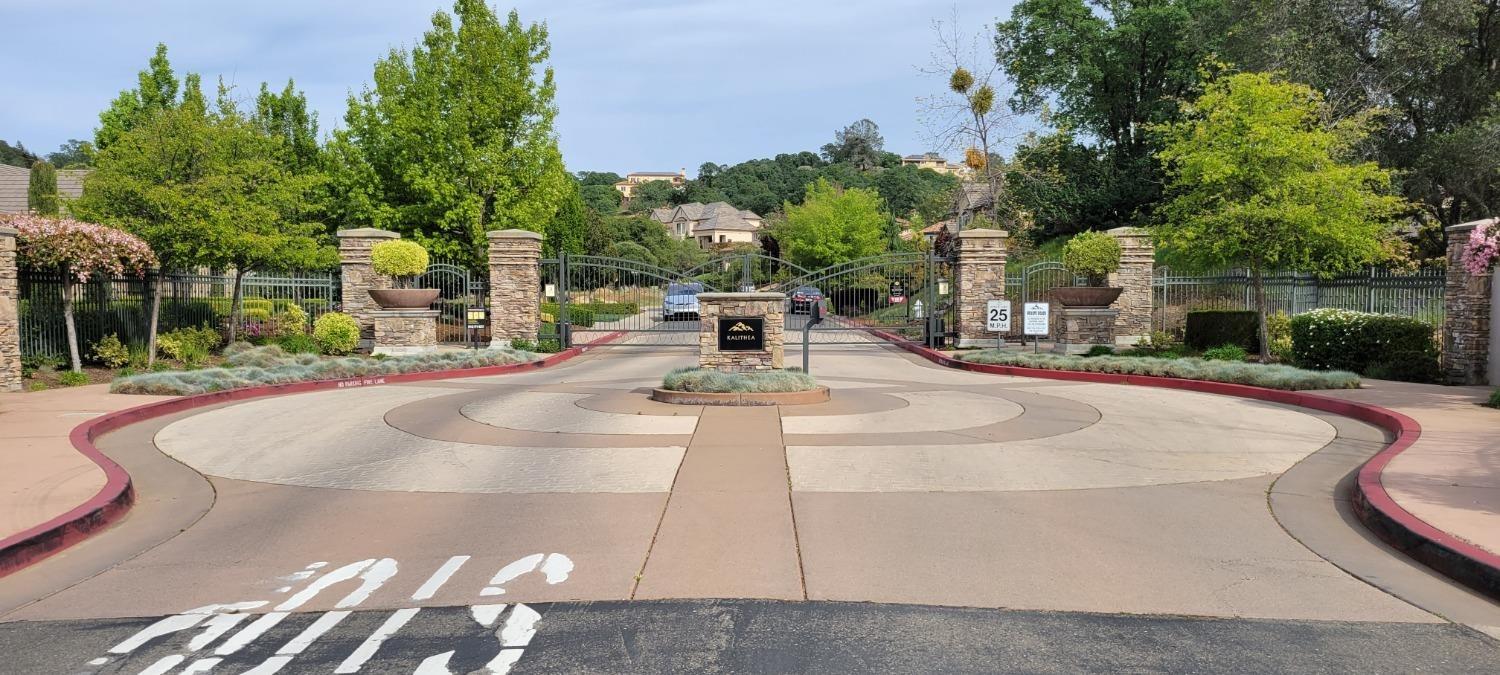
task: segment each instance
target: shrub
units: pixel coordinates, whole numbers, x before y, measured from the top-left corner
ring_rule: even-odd
[[[245,309],[242,313],[243,318],[246,322],[261,323],[267,323],[271,318],[271,311],[268,309],[255,308],[253,309]]]
[[[60,374],[60,382],[63,386],[72,387],[85,385],[89,384],[89,379],[86,373],[80,372],[68,371]]]
[[[241,298],[241,308],[242,312],[247,314],[252,311],[262,311],[269,315],[274,309],[274,303],[271,299],[257,298]]]
[[[640,312],[639,303],[633,302],[599,302],[595,301],[569,307],[574,307],[581,306],[596,314],[610,314],[624,316],[632,316]]]
[[[382,359],[355,357],[324,358],[313,354],[289,354],[274,345],[255,347],[245,343],[236,343],[225,350],[227,367],[198,370],[149,373],[118,378],[111,384],[111,391],[117,393],[185,395],[272,384],[444,370],[521,363],[535,360],[535,355],[508,349],[466,350],[395,356]]]
[[[429,266],[429,255],[425,248],[413,241],[396,239],[376,243],[371,250],[371,264],[374,272],[404,280],[423,274]]]
[[[690,367],[672,370],[663,378],[663,388],[675,391],[710,393],[756,393],[809,391],[818,386],[813,377],[805,373],[790,371],[767,371],[740,373],[728,373],[715,370]]]
[[[281,337],[276,340],[276,345],[280,347],[284,352],[295,354],[300,353],[317,354],[320,350],[318,345],[312,337],[304,333],[298,333]]]
[[[41,391],[48,389],[48,386],[46,382],[38,380],[34,380],[27,384],[27,390],[32,392]]]
[[[511,340],[510,345],[511,348],[519,351],[529,351],[534,352],[536,349],[536,343],[530,340],[522,338],[516,338]]]
[[[1379,378],[1421,382],[1437,381],[1439,374],[1437,357],[1438,351],[1432,326],[1415,318],[1324,308],[1297,315],[1291,319],[1293,357],[1298,365],[1309,368],[1348,370]]]
[[[360,328],[357,322],[349,315],[337,312],[332,312],[321,315],[314,324],[312,337],[321,353],[335,355],[349,354],[358,346],[360,335]]]
[[[1267,316],[1267,330],[1270,343],[1269,351],[1278,361],[1291,364],[1294,360],[1292,345],[1290,317],[1284,313],[1278,312]]]
[[[268,337],[277,338],[283,338],[295,335],[305,335],[308,316],[306,311],[296,304],[285,304],[281,311],[273,316],[268,327]]]
[[[1091,357],[1113,355],[1115,352],[1114,348],[1106,345],[1095,345],[1090,347],[1088,351],[1083,355],[1086,357]]]
[[[555,353],[560,352],[562,348],[559,340],[553,339],[543,339],[538,342],[535,351],[538,353]]]
[[[1247,352],[1244,348],[1234,344],[1225,344],[1204,351],[1202,358],[1207,361],[1219,361],[1242,362],[1246,360],[1248,356]]]
[[[306,298],[298,301],[298,304],[309,313],[320,313],[327,310],[329,306],[328,300],[321,298]]]
[[[1500,389],[1493,390],[1488,400],[1484,405],[1488,406],[1488,407],[1500,409]]]
[[[217,330],[205,326],[198,328],[182,328],[158,335],[157,343],[159,351],[171,358],[190,364],[198,363],[209,355],[221,344],[222,339]]]
[[[97,361],[109,368],[120,368],[131,362],[131,352],[120,340],[117,334],[112,333],[102,338],[93,345],[92,350],[93,358]]]
[[[1360,378],[1353,373],[1339,371],[1321,372],[1304,370],[1285,365],[1204,361],[1197,358],[1164,359],[1123,356],[1105,356],[1090,358],[1054,354],[998,351],[993,349],[957,354],[956,359],[977,363],[1047,369],[1178,378],[1242,384],[1286,390],[1358,388]]]
[[[1238,345],[1248,352],[1259,352],[1258,321],[1258,313],[1254,311],[1226,310],[1203,310],[1187,312],[1184,342],[1189,349],[1200,351],[1226,344]]]
[[[595,322],[595,312],[586,305],[569,305],[569,321],[572,326],[584,328],[592,327]],[[541,303],[540,310],[542,314],[557,317],[561,316],[561,311],[558,303]]]
[[[1063,264],[1070,271],[1077,275],[1087,277],[1091,286],[1103,286],[1108,275],[1119,269],[1122,248],[1113,236],[1098,231],[1085,231],[1074,236],[1065,243],[1063,250]]]

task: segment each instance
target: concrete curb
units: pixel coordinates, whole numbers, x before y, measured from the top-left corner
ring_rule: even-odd
[[[1383,487],[1381,476],[1389,462],[1416,442],[1421,434],[1421,426],[1410,417],[1382,407],[1313,394],[1226,383],[1159,377],[1054,370],[972,363],[954,359],[932,349],[912,343],[885,331],[873,330],[873,334],[939,365],[975,372],[1048,379],[1160,387],[1242,397],[1297,406],[1353,418],[1383,428],[1394,436],[1393,442],[1360,467],[1353,490],[1353,509],[1364,525],[1384,541],[1413,558],[1492,599],[1500,600],[1500,557],[1428,524],[1400,506]]]
[[[0,540],[0,578],[32,565],[81,541],[116,522],[127,513],[134,500],[134,489],[130,476],[123,468],[103,454],[94,444],[95,439],[119,428],[142,421],[212,404],[273,395],[419,381],[496,375],[537,369],[563,362],[589,351],[592,347],[618,339],[624,332],[615,332],[587,345],[576,346],[528,363],[450,370],[280,384],[200,394],[151,403],[109,413],[80,424],[70,432],[70,443],[105,472],[106,483],[93,497],[57,517]]]

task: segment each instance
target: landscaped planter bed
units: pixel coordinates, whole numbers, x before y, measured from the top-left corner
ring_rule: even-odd
[[[731,406],[798,405],[818,403],[829,400],[830,393],[827,387],[819,385],[810,375],[799,371],[766,371],[737,373],[695,368],[673,370],[664,379],[662,387],[653,390],[652,398],[662,402],[690,405],[727,405]]]
[[[1360,379],[1356,374],[1340,371],[1310,371],[1283,365],[1217,361],[1194,358],[1165,359],[1161,358],[1122,356],[1098,356],[1092,357],[991,350],[954,353],[951,358],[970,363],[1050,370],[1176,378],[1249,385],[1282,390],[1338,389],[1359,388]]]

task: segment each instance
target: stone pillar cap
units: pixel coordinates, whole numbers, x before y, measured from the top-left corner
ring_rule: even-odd
[[[995,229],[972,229],[960,231],[958,235],[961,238],[1005,238],[1009,236],[1007,231]]]
[[[375,228],[356,228],[352,229],[338,230],[335,237],[342,238],[382,238],[395,239],[400,238],[401,234],[391,231],[383,230]]]
[[[1455,225],[1447,227],[1445,231],[1448,233],[1454,233],[1471,231],[1479,225],[1487,223],[1494,224],[1500,224],[1500,218],[1488,218]]]
[[[7,226],[0,225],[0,236],[17,236],[19,231],[15,228]]]
[[[1123,226],[1106,230],[1106,234],[1113,236],[1141,236],[1150,234],[1148,229],[1140,227]]]
[[[699,300],[721,301],[730,300],[785,300],[786,294],[777,292],[706,292],[697,294]]]
[[[492,240],[501,239],[530,239],[539,241],[543,239],[543,235],[539,233],[527,230],[517,229],[507,229],[503,230],[488,231],[486,235],[488,239]]]

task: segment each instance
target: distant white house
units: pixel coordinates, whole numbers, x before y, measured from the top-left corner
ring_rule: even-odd
[[[951,163],[937,153],[929,152],[918,155],[909,155],[902,157],[901,162],[902,166],[914,166],[929,169],[941,174],[954,175],[962,179],[971,179],[975,173],[968,165]]]
[[[763,226],[763,218],[750,210],[741,210],[725,202],[715,202],[707,204],[693,202],[674,207],[665,207],[653,209],[650,215],[651,219],[662,223],[675,238],[682,239],[693,239],[705,248],[718,244],[743,243],[755,243]]]
[[[673,187],[680,187],[686,183],[685,168],[677,172],[633,172],[629,174],[622,180],[614,184],[615,189],[619,191],[627,199],[631,198],[636,187],[649,182],[658,181],[669,181]]]

